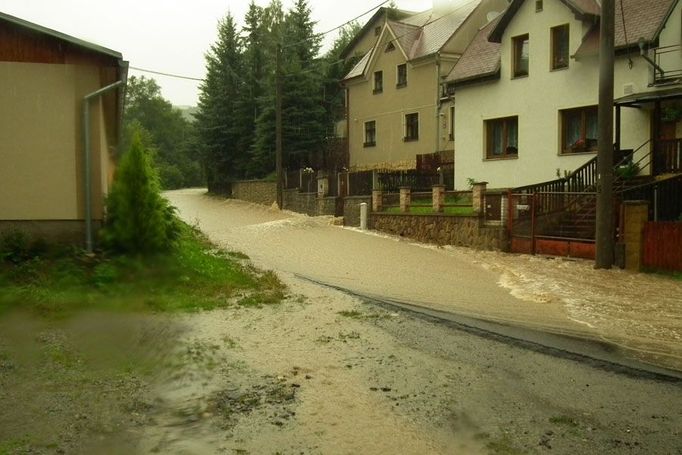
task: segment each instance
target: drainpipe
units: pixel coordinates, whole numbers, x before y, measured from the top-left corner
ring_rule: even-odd
[[[90,126],[90,101],[116,88],[125,84],[125,80],[120,80],[116,82],[100,89],[85,96],[83,100],[83,138],[84,158],[85,204],[86,244],[86,249],[87,253],[92,253],[93,249],[92,216],[92,193],[91,182],[92,178],[91,171],[91,149]]]

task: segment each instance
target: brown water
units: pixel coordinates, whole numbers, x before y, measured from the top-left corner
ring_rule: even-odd
[[[643,360],[682,369],[682,282],[655,275],[637,274],[619,270],[593,270],[591,262],[477,251],[465,248],[429,246],[379,234],[336,226],[332,217],[310,217],[234,200],[225,200],[204,195],[202,190],[181,190],[166,194],[187,222],[196,222],[213,240],[222,246],[248,253],[258,266],[301,275],[366,294],[408,301],[462,314],[512,322],[553,331],[606,340],[621,345]]]

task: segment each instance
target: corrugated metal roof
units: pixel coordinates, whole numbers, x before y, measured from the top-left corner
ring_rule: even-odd
[[[5,13],[0,12],[0,21],[5,21],[20,27],[64,41],[76,46],[98,53],[110,56],[115,58],[122,59],[122,53],[91,43],[74,37],[30,22],[10,15]]]

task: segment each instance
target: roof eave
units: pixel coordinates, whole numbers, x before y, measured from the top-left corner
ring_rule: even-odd
[[[35,32],[53,37],[67,42],[71,44],[97,53],[102,54],[121,60],[123,57],[121,53],[93,43],[88,42],[52,29],[35,24],[20,18],[19,18],[0,12],[0,19],[20,27],[28,29]]]
[[[500,70],[499,68],[494,71],[479,74],[474,76],[470,76],[465,78],[447,81],[447,85],[454,85],[455,87],[465,85],[471,85],[477,83],[481,83],[500,79]]]

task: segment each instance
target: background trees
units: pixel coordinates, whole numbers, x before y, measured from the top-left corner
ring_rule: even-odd
[[[126,150],[130,148],[134,132],[138,133],[143,147],[151,152],[159,174],[162,187],[168,189],[203,185],[203,174],[201,165],[196,154],[196,140],[193,124],[183,117],[181,112],[162,97],[160,88],[154,79],[133,76],[129,78],[126,93],[126,107],[124,115],[124,134],[122,150]]]
[[[357,23],[343,29],[328,55],[319,56],[322,36],[315,33],[309,2],[305,0],[297,0],[292,9],[285,13],[279,0],[272,0],[267,7],[259,7],[252,1],[244,21],[244,27],[238,33],[233,16],[229,15],[218,24],[218,39],[206,55],[207,76],[201,88],[197,127],[198,144],[201,150],[210,190],[221,191],[229,181],[240,178],[262,178],[273,172],[275,164],[275,68],[277,45],[282,44],[283,128],[284,165],[293,168],[309,166],[324,149],[343,105],[343,98],[339,81],[348,70],[348,63],[340,61],[339,54],[359,29]]]

